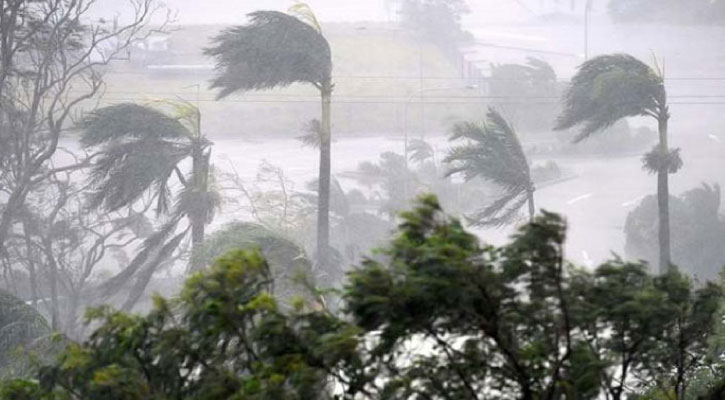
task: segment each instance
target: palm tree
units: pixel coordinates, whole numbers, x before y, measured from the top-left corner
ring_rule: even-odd
[[[561,130],[581,125],[582,129],[575,139],[575,143],[611,126],[622,118],[636,116],[647,116],[655,119],[658,123],[659,143],[643,159],[645,169],[657,175],[657,186],[659,225],[658,232],[659,254],[659,268],[661,272],[672,267],[670,260],[670,228],[668,174],[675,173],[682,165],[678,149],[670,150],[668,146],[668,121],[670,117],[663,77],[659,68],[654,69],[632,56],[623,54],[598,56],[584,63],[573,78],[570,87],[564,97],[564,109],[554,129]]]
[[[193,248],[203,243],[205,225],[211,222],[214,212],[220,202],[219,195],[213,188],[213,176],[210,161],[212,143],[202,135],[200,127],[200,114],[198,108],[186,102],[162,101],[154,104],[171,107],[170,116],[154,107],[127,103],[109,106],[94,111],[83,121],[81,142],[84,147],[100,148],[99,155],[91,169],[90,178],[95,190],[90,196],[90,206],[112,211],[131,206],[147,194],[151,195],[155,201],[157,215],[168,215],[168,221],[144,242],[144,247],[123,271],[103,285],[109,293],[116,292],[121,285],[136,274],[136,284],[127,303],[127,309],[137,300],[157,266],[164,261],[190,231]],[[170,184],[174,176],[183,189],[176,197],[173,207]],[[192,164],[190,173],[184,174],[180,168],[180,163],[189,158]],[[189,227],[172,237],[183,218],[188,218]],[[188,267],[192,270],[199,268],[192,263]]]
[[[535,213],[534,193],[535,188],[531,178],[530,167],[516,133],[505,119],[494,108],[489,108],[486,123],[463,122],[455,125],[450,140],[467,140],[465,144],[452,148],[444,161],[451,165],[447,175],[462,173],[466,181],[479,177],[495,183],[503,189],[502,195],[492,203],[468,218],[473,226],[501,226],[510,222],[517,216],[521,207],[528,202],[529,219],[533,220]]]
[[[323,269],[327,266],[329,257],[329,212],[331,156],[330,107],[333,86],[331,77],[332,67],[330,47],[309,7],[299,2],[291,10],[294,15],[273,11],[259,11],[249,14],[250,20],[248,24],[231,28],[224,31],[213,40],[214,46],[205,50],[206,54],[215,57],[217,65],[217,75],[212,81],[212,88],[220,89],[218,99],[239,91],[262,90],[288,86],[294,83],[305,83],[313,85],[320,91],[321,101],[319,187],[320,199],[318,206],[317,233],[317,261]]]

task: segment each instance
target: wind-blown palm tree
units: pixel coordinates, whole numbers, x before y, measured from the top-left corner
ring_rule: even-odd
[[[333,86],[331,76],[332,71],[331,50],[312,11],[304,3],[299,3],[290,10],[294,15],[273,11],[259,11],[249,14],[250,20],[248,24],[231,28],[224,31],[213,40],[213,47],[206,49],[205,54],[215,57],[217,65],[217,75],[212,81],[212,88],[220,89],[218,97],[223,98],[235,92],[270,89],[289,86],[294,83],[306,83],[314,85],[321,93],[319,192],[317,232],[317,261],[323,269],[327,266],[329,257],[329,212],[331,156],[330,107]]]
[[[99,207],[109,211],[131,206],[147,194],[154,197],[157,215],[163,214],[168,216],[166,223],[145,241],[143,249],[123,271],[104,285],[109,294],[116,292],[123,282],[136,275],[136,284],[126,305],[132,305],[142,292],[156,267],[170,256],[190,230],[193,247],[203,243],[205,226],[210,222],[221,199],[213,187],[213,176],[210,162],[211,144],[201,133],[199,109],[185,102],[165,101],[154,104],[171,107],[171,116],[154,107],[127,103],[110,106],[93,111],[83,122],[81,142],[84,147],[99,148],[100,154],[92,166],[90,178],[96,189],[90,196],[91,207]],[[176,197],[173,208],[170,182],[175,176],[182,188]],[[185,175],[180,168],[180,163],[189,157],[192,162],[191,171]],[[188,218],[189,227],[172,237],[183,218]],[[188,267],[193,270],[198,267],[192,263]]]
[[[564,96],[564,109],[555,126],[557,130],[568,129],[579,125],[583,128],[575,139],[575,143],[609,127],[622,118],[636,116],[647,116],[655,119],[658,123],[659,143],[643,159],[645,169],[657,175],[658,212],[659,216],[658,240],[659,244],[659,268],[662,272],[671,267],[670,256],[670,227],[668,174],[675,173],[682,165],[678,149],[670,150],[668,146],[668,121],[670,116],[663,76],[658,67],[654,69],[632,56],[623,54],[598,56],[584,63],[573,78],[570,87]]]
[[[463,122],[454,126],[450,141],[465,140],[465,144],[452,148],[444,161],[450,165],[447,175],[461,173],[467,181],[479,177],[494,183],[502,188],[503,192],[500,198],[468,218],[473,226],[501,226],[510,222],[517,216],[520,209],[527,203],[530,221],[534,219],[535,211],[534,194],[535,188],[531,178],[530,166],[515,132],[508,122],[494,108],[489,108],[486,122],[482,123]]]

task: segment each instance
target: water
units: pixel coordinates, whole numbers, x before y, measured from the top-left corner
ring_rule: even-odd
[[[566,248],[567,258],[580,264],[592,266],[611,257],[612,252],[623,254],[624,242],[623,226],[627,215],[644,196],[656,193],[656,178],[642,169],[639,154],[623,157],[593,158],[537,157],[532,163],[554,160],[567,175],[573,175],[572,179],[540,188],[536,193],[537,208],[561,213],[565,215],[570,226]],[[304,190],[307,182],[316,179],[318,171],[318,150],[303,146],[297,139],[214,139],[213,162],[218,171],[229,172],[232,164],[243,180],[250,184],[255,180],[260,164],[265,161],[283,169],[286,176],[294,185],[294,190]],[[707,132],[694,135],[686,140],[676,140],[674,145],[683,147],[682,156],[685,164],[682,170],[671,177],[671,194],[675,195],[698,186],[703,182],[725,184],[725,140],[725,136]],[[361,161],[377,161],[381,153],[387,151],[402,153],[404,149],[403,137],[340,138],[334,141],[332,151],[333,156],[332,171],[346,191],[358,186],[353,181],[344,177],[344,173],[355,170]],[[515,227],[498,229],[479,229],[475,231],[484,241],[494,244],[504,244]],[[246,217],[237,211],[222,208],[210,230],[232,220]],[[440,158],[449,146],[444,136],[425,138],[434,145]],[[68,161],[60,152],[58,166]],[[73,148],[78,147],[72,142],[66,141],[63,146]]]

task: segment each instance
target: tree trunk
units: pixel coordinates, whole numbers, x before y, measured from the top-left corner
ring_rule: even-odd
[[[331,170],[331,109],[332,84],[329,80],[322,83],[321,94],[321,129],[319,173],[318,184],[318,205],[317,228],[317,255],[318,267],[324,271],[329,267],[329,224],[330,192]]]
[[[657,192],[658,202],[659,224],[658,236],[659,242],[659,272],[664,273],[668,271],[672,268],[670,256],[670,229],[669,206],[669,185],[668,183],[669,165],[662,165],[657,173]],[[667,136],[669,116],[665,106],[658,119],[659,143],[659,150],[664,158],[669,152]]]
[[[534,221],[535,213],[536,213],[534,197],[534,188],[530,188],[528,191],[528,204],[529,218],[529,222],[533,222]]]
[[[200,201],[206,201],[206,196],[209,190],[208,184],[209,180],[209,164],[211,151],[204,153],[203,149],[199,143],[192,153],[192,181],[187,183],[192,186],[192,190]],[[196,204],[189,216],[189,220],[191,228],[192,255],[189,262],[188,270],[192,272],[197,271],[204,267],[200,257],[194,255],[194,252],[198,250],[205,238],[205,227],[207,220],[207,204]]]
[[[31,293],[31,300],[33,307],[37,307],[39,298],[37,277],[35,265],[36,260],[41,259],[36,257],[36,253],[32,241],[29,224],[26,217],[22,223],[23,231],[23,235],[25,243],[28,260],[28,268]]]
[[[51,314],[51,329],[55,332],[60,331],[59,311],[58,280],[58,266],[53,254],[51,238],[47,236],[42,239],[42,243],[50,269],[49,280],[51,299],[51,304],[50,308]]]

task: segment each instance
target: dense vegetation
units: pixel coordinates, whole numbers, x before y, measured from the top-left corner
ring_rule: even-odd
[[[626,54],[599,55],[582,64],[564,91],[562,105],[537,104],[536,99],[557,96],[563,89],[552,66],[531,58],[524,64],[493,64],[491,71],[491,107],[475,121],[450,120],[452,144],[442,158],[432,141],[408,137],[407,104],[403,155],[388,150],[348,172],[349,182],[338,181],[332,174],[333,51],[311,8],[300,2],[286,12],[256,11],[247,23],[221,31],[203,52],[217,63],[211,85],[219,97],[304,84],[319,93],[319,118],[309,123],[302,141],[320,151],[315,180],[298,190],[281,168],[264,161],[251,182],[230,162],[231,172],[216,171],[200,107],[179,99],[97,106],[111,62],[140,48],[153,33],[166,31],[166,24],[149,26],[159,5],[155,0],[129,0],[134,12],[124,24],[89,18],[94,0],[3,0],[0,10],[0,361],[0,399],[90,400],[193,399],[503,399],[725,399],[725,295],[720,275],[724,262],[725,221],[720,213],[720,187],[706,185],[673,198],[668,178],[682,167],[679,150],[668,147],[669,108],[663,70]],[[555,113],[561,113],[554,127],[569,146],[600,133],[583,153],[617,142],[616,151],[639,150],[657,138],[657,144],[641,158],[644,169],[657,176],[657,194],[643,199],[626,220],[627,256],[641,263],[615,258],[593,269],[582,269],[564,259],[566,227],[564,216],[535,209],[537,184],[557,182],[563,172],[554,161],[532,165],[531,154],[552,156],[526,147],[517,133],[547,131]],[[463,58],[460,47],[469,38],[460,25],[467,8],[464,0],[398,0],[403,26],[440,49],[454,63]],[[679,4],[611,0],[610,12],[622,21],[667,19]],[[510,242],[499,247],[483,243],[465,227],[516,225]],[[171,298],[143,296],[164,270],[170,278],[187,279],[180,292]],[[693,21],[719,19],[723,1],[696,1],[689,11]],[[207,232],[221,204],[240,209],[239,219]],[[657,136],[646,130],[632,137],[626,118],[645,117],[657,124]],[[425,122],[422,75],[419,86],[422,126]],[[522,102],[507,105],[506,97],[520,98]]]
[[[257,251],[234,250],[219,258],[211,268],[189,277],[180,295],[170,301],[157,296],[152,312],[142,317],[103,307],[87,314],[99,326],[84,343],[71,344],[54,363],[41,367],[35,379],[6,381],[0,392],[1,399],[227,399],[231,398],[280,399],[360,398],[375,399],[594,399],[605,393],[609,398],[665,398],[684,399],[718,386],[711,372],[719,370],[722,354],[722,286],[712,283],[697,285],[676,270],[657,277],[646,273],[646,265],[615,259],[587,272],[565,261],[562,250],[567,226],[560,216],[545,212],[518,230],[509,244],[501,247],[484,246],[455,219],[444,214],[434,196],[422,197],[414,210],[402,214],[397,232],[390,244],[349,274],[343,293],[344,311],[341,317],[298,298],[293,309],[284,312],[277,304],[273,277],[263,256]]]

